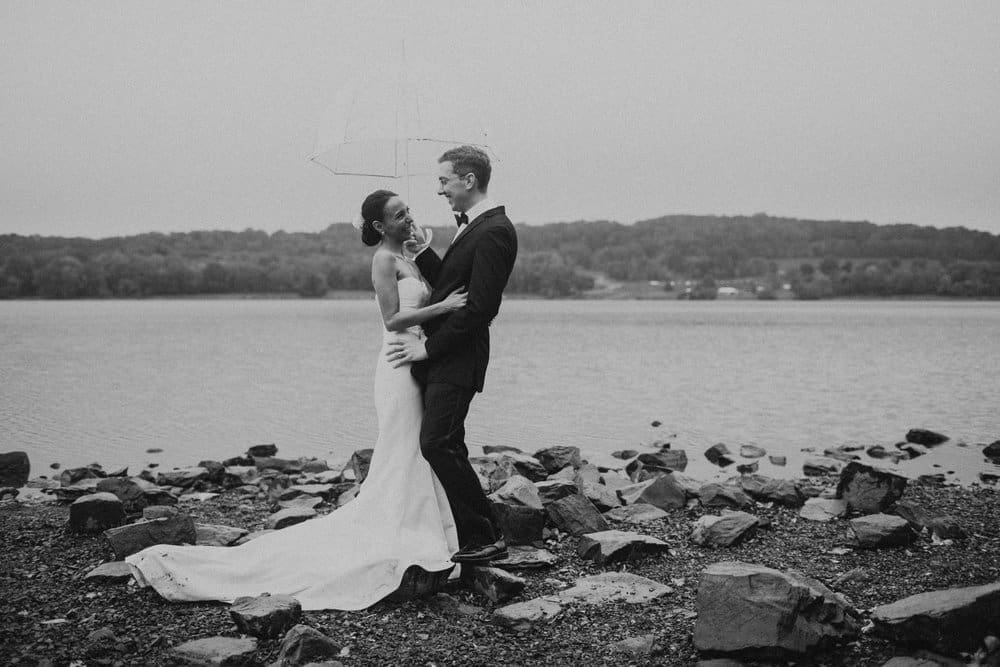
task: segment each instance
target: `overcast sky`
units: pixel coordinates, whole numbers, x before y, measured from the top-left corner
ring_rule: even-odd
[[[65,2],[0,0],[0,233],[105,236],[204,229],[314,231],[352,216],[371,183],[358,177],[336,176],[308,161],[336,100],[360,78],[363,92],[392,108],[400,106],[384,68],[393,67],[451,113],[481,121],[496,159],[492,190],[516,223],[608,219],[627,223],[670,213],[773,215],[976,228],[1000,233],[1000,2],[801,2],[690,2],[603,0],[592,2],[442,2]],[[422,222],[442,223],[448,212],[431,174],[419,173],[395,185],[410,193]]]

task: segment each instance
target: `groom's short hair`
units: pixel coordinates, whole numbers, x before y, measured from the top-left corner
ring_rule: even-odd
[[[481,192],[486,192],[491,176],[491,166],[489,157],[482,149],[469,145],[464,145],[450,149],[442,154],[438,161],[439,163],[452,162],[454,172],[459,175],[464,175],[470,173],[475,174],[477,187]]]

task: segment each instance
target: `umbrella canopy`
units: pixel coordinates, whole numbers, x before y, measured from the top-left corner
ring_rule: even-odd
[[[340,90],[320,129],[317,145],[309,159],[337,175],[403,179],[413,175],[437,172],[436,159],[448,148],[463,144],[473,144],[488,150],[487,132],[477,117],[460,107],[460,94],[449,95],[433,89],[429,81],[415,83],[403,66],[391,72],[383,68],[357,78]]]

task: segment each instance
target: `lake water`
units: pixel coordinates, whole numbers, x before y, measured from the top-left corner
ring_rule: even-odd
[[[529,452],[552,445],[575,445],[593,462],[609,462],[612,450],[639,449],[658,438],[688,451],[691,473],[705,478],[716,471],[700,453],[713,443],[756,444],[790,459],[784,469],[761,463],[761,472],[798,476],[805,449],[847,444],[894,444],[915,426],[940,431],[970,446],[947,445],[903,466],[910,473],[955,471],[949,477],[968,482],[984,467],[979,445],[1000,438],[1000,304],[983,302],[538,301],[508,299],[493,327],[493,355],[485,393],[475,399],[468,424],[469,445],[513,445]],[[27,450],[36,474],[49,473],[49,463],[73,466],[99,461],[107,468],[128,464],[134,472],[153,461],[167,468],[237,455],[253,444],[274,442],[283,456],[317,456],[337,463],[376,440],[371,379],[380,339],[379,320],[373,300],[235,300],[25,301],[0,303],[0,451]]]

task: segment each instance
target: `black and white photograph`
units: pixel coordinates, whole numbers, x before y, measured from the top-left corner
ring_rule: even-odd
[[[1000,667],[1000,3],[990,1],[594,0],[206,0],[0,1],[0,664],[20,667],[500,665]]]

